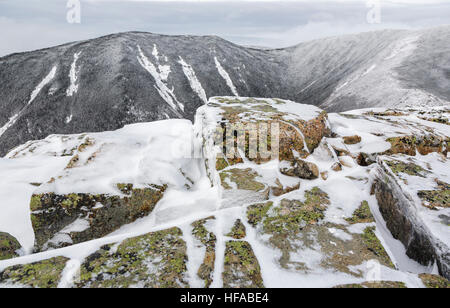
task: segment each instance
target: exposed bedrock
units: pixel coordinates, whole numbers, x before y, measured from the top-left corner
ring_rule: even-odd
[[[415,209],[414,198],[402,189],[402,188],[389,172],[385,168],[379,159],[379,164],[376,169],[374,182],[372,187],[372,191],[375,195],[379,205],[380,211],[389,229],[394,237],[402,242],[406,249],[406,254],[411,258],[423,265],[430,266],[436,261],[440,274],[448,279],[450,276],[450,260],[449,247],[434,237],[421,219],[417,214]]]

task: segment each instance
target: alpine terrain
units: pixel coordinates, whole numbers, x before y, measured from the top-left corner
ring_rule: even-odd
[[[331,288],[450,288],[450,267],[450,103],[450,26],[418,31],[384,31],[324,39],[275,50],[245,48],[215,37],[167,36],[145,33],[126,33],[0,58],[0,216],[0,287],[55,288],[190,288],[326,287]]]
[[[128,124],[174,118],[183,118],[193,120],[196,110],[214,96],[275,97],[318,106],[330,113],[378,106],[383,107],[447,105],[450,98],[450,25],[421,31],[382,31],[324,39],[300,44],[290,48],[274,50],[261,50],[242,47],[216,37],[169,36],[146,33],[121,33],[87,41],[73,43],[38,51],[16,54],[0,58],[0,155],[4,155],[13,148],[30,140],[42,139],[53,133],[65,134],[114,130]]]

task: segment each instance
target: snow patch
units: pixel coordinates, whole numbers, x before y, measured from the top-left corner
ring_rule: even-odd
[[[214,57],[215,63],[219,73],[226,82],[227,85],[235,96],[239,96],[239,95],[236,88],[233,83],[229,75],[223,67],[217,58],[218,57]]]
[[[69,74],[70,81],[70,85],[66,92],[67,97],[71,97],[76,93],[77,93],[79,86],[79,84],[77,84],[79,68],[77,72],[77,69],[76,64],[81,54],[81,52],[79,52],[74,54],[74,60],[72,64],[71,63],[71,68]]]
[[[196,74],[191,65],[187,64],[181,56],[180,55],[180,60],[177,62],[182,65],[183,71],[189,82],[192,89],[199,97],[206,105],[208,101],[207,98],[206,93],[200,82],[197,77]]]
[[[156,85],[154,85],[160,95],[169,106],[181,117],[181,114],[179,114],[178,110],[184,111],[184,105],[179,102],[176,97],[174,93],[174,89],[169,89],[168,85],[164,82],[167,80],[168,73],[168,69],[170,72],[170,68],[165,67],[160,72],[161,66],[157,69],[153,63],[145,56],[140,46],[138,46],[139,53],[138,60],[141,66],[145,69],[151,74],[155,81]]]
[[[16,123],[18,119],[23,112],[34,100],[40,92],[42,89],[44,87],[55,77],[57,69],[57,66],[54,66],[50,72],[33,91],[31,94],[30,100],[28,102],[18,113],[12,116],[9,120],[4,126],[0,128],[0,137],[12,126]]]

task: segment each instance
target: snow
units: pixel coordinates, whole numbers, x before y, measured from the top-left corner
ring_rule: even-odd
[[[139,53],[138,60],[141,66],[154,78],[155,82],[154,86],[157,90],[160,95],[164,100],[173,110],[177,112],[179,110],[184,111],[184,105],[178,101],[174,93],[174,89],[170,89],[166,83],[167,78],[170,71],[170,67],[164,66],[158,66],[158,70],[155,66],[145,55],[142,50],[140,46],[138,46]]]
[[[214,57],[216,67],[219,73],[226,82],[227,86],[229,87],[231,91],[235,96],[239,96],[238,92],[231,79],[229,75],[225,69],[223,67],[217,58],[218,57]]]
[[[9,175],[0,177],[0,207],[2,214],[0,217],[0,231],[9,233],[19,241],[27,253],[30,253],[34,245],[34,233],[31,225],[29,204],[32,195],[36,188],[29,183],[43,183],[50,180],[53,175],[65,167],[69,159],[64,157],[55,157],[38,154],[33,156],[14,159],[0,158],[0,169],[2,174]]]
[[[84,259],[105,244],[118,244],[125,239],[177,226],[182,230],[188,257],[186,278],[191,287],[202,287],[204,282],[196,275],[205,255],[205,248],[192,234],[192,222],[211,216],[217,218],[208,222],[206,228],[217,236],[215,264],[212,287],[219,288],[223,286],[224,255],[226,242],[232,239],[226,236],[238,218],[246,226],[247,235],[243,240],[250,242],[261,267],[261,274],[266,287],[330,287],[341,284],[365,282],[370,275],[373,265],[370,261],[351,268],[355,272],[362,272],[362,278],[324,268],[321,263],[325,256],[318,243],[302,246],[291,255],[291,260],[306,264],[312,270],[305,272],[282,268],[278,261],[282,253],[270,245],[269,238],[247,223],[246,205],[257,201],[237,191],[228,195],[219,185],[218,173],[214,167],[216,153],[211,136],[221,112],[216,108],[206,105],[199,108],[193,125],[189,120],[169,120],[129,125],[117,131],[68,136],[54,135],[40,141],[31,141],[17,148],[0,160],[0,171],[11,176],[0,178],[0,208],[0,230],[14,235],[29,253],[35,242],[30,220],[29,203],[31,195],[39,192],[120,194],[115,183],[132,183],[138,188],[148,184],[167,185],[166,192],[151,214],[121,228],[102,238],[56,250],[0,261],[0,270],[12,265],[33,262],[56,256],[64,256],[70,259],[64,270],[59,287],[71,287]],[[338,224],[342,227],[327,227],[329,232],[338,240],[347,242],[370,226],[376,226],[376,234],[399,271],[380,266],[380,276],[383,280],[404,282],[411,287],[424,287],[416,274],[435,270],[421,265],[407,257],[404,246],[392,237],[380,212],[375,197],[370,194],[372,174],[377,165],[362,167],[354,163],[352,157],[339,157],[347,163],[340,172],[330,171],[326,181],[321,178],[309,181],[301,180],[301,188],[279,197],[270,196],[275,208],[284,199],[304,201],[306,191],[316,186],[328,194],[330,201],[323,224]],[[339,138],[326,138],[307,160],[318,165],[320,171],[327,170],[338,159],[329,148],[333,145],[353,150],[383,151],[387,148],[382,141],[387,136],[411,132],[406,126],[384,125],[382,120],[363,115],[366,111],[356,111],[354,119],[338,114],[330,114],[330,124],[337,133],[343,135],[354,135],[355,131],[363,137],[360,145],[344,145]],[[268,186],[274,185],[277,178],[285,186],[292,186],[299,183],[299,179],[282,175],[279,170],[281,162],[273,161],[259,165],[246,160],[233,168],[252,168],[260,175],[257,180]],[[450,234],[437,221],[439,214],[450,215],[449,211],[444,209],[433,213],[419,206],[418,214],[434,235],[447,244]],[[450,178],[446,161],[439,160],[438,154],[415,157],[422,166],[430,166],[437,178]],[[345,218],[351,217],[364,199],[368,202],[375,219],[374,223],[349,225]],[[276,103],[267,99],[275,108],[283,108],[284,112],[307,118],[321,110],[314,107]],[[64,170],[70,158],[63,154],[76,147],[89,138],[93,144],[81,152],[76,151],[81,162],[73,168]],[[84,231],[88,226],[86,218],[80,218],[54,237],[52,241],[67,241],[66,233]],[[407,177],[409,190],[433,188],[431,177],[423,179]],[[380,137],[372,135],[384,127],[386,136]],[[414,116],[399,121],[420,121]],[[447,128],[434,123],[444,133]],[[29,183],[44,183],[38,188]],[[47,183],[51,177],[55,177],[55,182]],[[87,163],[94,153],[96,158]],[[217,102],[217,98],[211,98],[210,102]]]
[[[9,120],[4,126],[0,128],[0,137],[12,126],[16,123],[20,116],[23,112],[34,100],[40,92],[42,89],[44,87],[55,77],[57,69],[57,66],[54,66],[47,76],[43,79],[40,83],[33,91],[27,104],[16,114],[12,116]]]
[[[79,70],[79,68],[77,72],[77,67],[76,65],[80,55],[81,55],[81,52],[79,52],[74,54],[74,60],[72,64],[71,63],[71,68],[69,73],[70,83],[69,87],[66,92],[66,95],[69,97],[73,96],[78,90],[79,84],[77,84]]]
[[[185,75],[189,82],[192,89],[206,105],[208,101],[205,91],[197,77],[196,74],[191,65],[187,64],[181,56],[180,55],[178,63],[182,64],[183,71]]]

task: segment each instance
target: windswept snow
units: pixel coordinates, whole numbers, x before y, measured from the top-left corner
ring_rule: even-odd
[[[35,88],[31,94],[30,99],[25,107],[24,107],[16,114],[12,116],[9,120],[4,126],[0,128],[0,137],[12,126],[16,123],[22,113],[34,100],[38,95],[42,89],[44,87],[55,77],[57,69],[57,66],[54,66],[47,76],[41,81],[39,85]]]
[[[239,96],[239,95],[236,88],[233,83],[232,80],[229,75],[223,67],[217,58],[218,57],[214,57],[215,63],[219,73],[226,82],[227,85],[235,96]]]
[[[77,84],[79,68],[77,72],[77,67],[76,65],[78,60],[81,53],[82,52],[79,52],[74,54],[74,60],[72,64],[71,63],[71,67],[69,75],[70,81],[70,85],[65,94],[69,97],[73,96],[78,90],[79,84]]]
[[[154,44],[153,47],[152,54],[155,58],[158,62],[159,60],[159,54],[156,44]]]
[[[187,64],[181,56],[180,57],[179,63],[182,65],[183,71],[189,82],[192,89],[199,97],[205,104],[209,101],[208,100],[205,91],[197,77],[196,74],[191,65]]]
[[[169,89],[169,88],[165,81],[167,80],[168,73],[167,66],[161,71],[158,67],[158,70],[155,66],[144,54],[140,46],[138,46],[139,53],[138,60],[141,66],[145,69],[151,74],[154,79],[156,84],[154,86],[157,90],[160,95],[164,100],[174,111],[178,113],[177,109],[184,112],[184,105],[179,102],[176,97],[174,93],[174,89]]]

